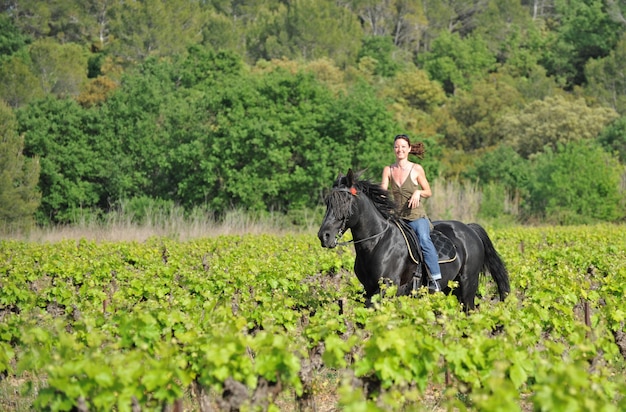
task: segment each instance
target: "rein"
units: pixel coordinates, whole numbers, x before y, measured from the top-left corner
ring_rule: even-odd
[[[363,242],[377,238],[383,235],[390,227],[389,221],[386,219],[386,227],[380,232],[376,234],[363,239],[357,240],[352,239],[352,240],[344,242],[337,242],[336,246],[346,246],[351,244],[355,244]],[[399,223],[400,222],[395,221],[396,225],[400,231],[405,241],[408,251],[410,257],[413,262],[420,265],[420,261],[413,255],[411,246],[409,241],[404,230]],[[341,228],[337,240],[343,236],[347,219],[343,219]],[[333,191],[347,192],[355,195],[350,189],[344,188],[337,188]]]
[[[379,237],[383,235],[390,227],[389,223],[390,222],[386,221],[387,224],[385,228],[380,232],[376,234],[363,239],[358,240],[356,241],[353,239],[349,241],[343,242],[339,242],[338,241],[337,246],[344,246],[348,245],[352,243],[355,244],[374,239]]]

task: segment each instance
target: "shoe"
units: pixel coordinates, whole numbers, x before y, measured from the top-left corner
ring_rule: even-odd
[[[433,293],[436,292],[441,292],[442,290],[438,280],[435,280],[431,278],[429,278],[428,282],[428,286],[429,292]]]

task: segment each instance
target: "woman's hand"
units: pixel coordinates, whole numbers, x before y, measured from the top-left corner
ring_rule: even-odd
[[[416,208],[419,206],[420,202],[421,192],[420,190],[416,190],[411,197],[408,202],[409,209],[410,208]]]

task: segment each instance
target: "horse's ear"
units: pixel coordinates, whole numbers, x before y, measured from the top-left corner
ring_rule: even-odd
[[[336,179],[333,184],[333,187],[336,187],[340,185],[341,184],[341,180],[346,176],[341,172],[339,172]]]
[[[352,186],[353,186],[356,180],[356,177],[354,173],[351,168],[348,171],[346,178],[347,178],[347,186],[351,187]]]

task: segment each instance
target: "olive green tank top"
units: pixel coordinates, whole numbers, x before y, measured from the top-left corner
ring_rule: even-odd
[[[389,179],[389,186],[392,197],[397,206],[396,213],[401,217],[412,221],[423,217],[428,218],[427,214],[424,207],[424,198],[420,199],[419,207],[411,208],[408,206],[408,202],[415,190],[423,190],[419,184],[415,184],[410,177],[410,173],[400,187],[393,178],[390,172]]]

